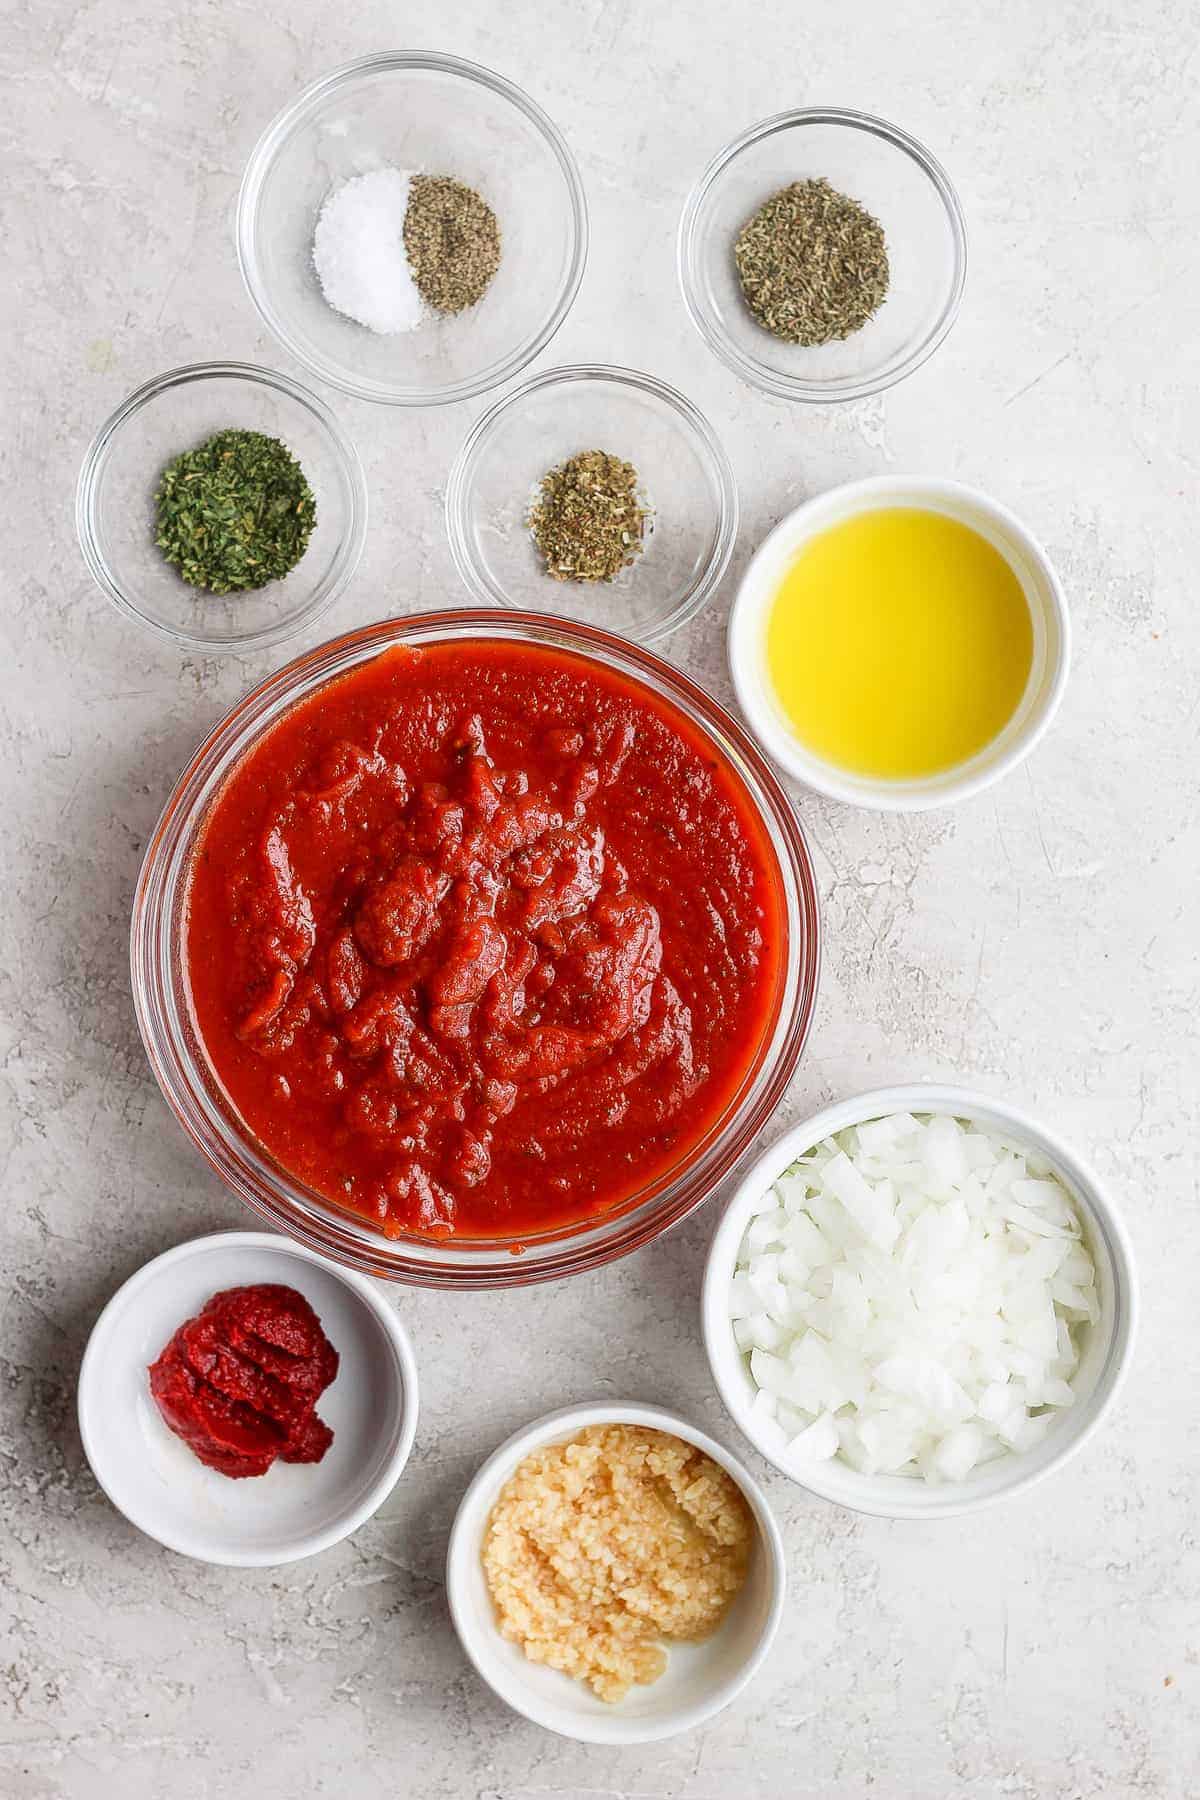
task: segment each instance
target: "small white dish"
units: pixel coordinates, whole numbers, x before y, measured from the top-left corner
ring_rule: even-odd
[[[133,1524],[167,1548],[199,1560],[226,1566],[261,1567],[283,1564],[323,1551],[355,1530],[376,1511],[399,1477],[412,1447],[418,1415],[417,1373],[410,1341],[398,1318],[367,1278],[330,1264],[297,1244],[268,1233],[229,1231],[183,1243],[143,1266],[111,1298],[93,1328],[79,1374],[78,1412],[82,1443],[93,1473],[111,1501]],[[220,1290],[254,1283],[282,1283],[306,1296],[340,1358],[339,1373],[318,1404],[318,1413],[334,1430],[334,1441],[320,1463],[307,1465],[276,1464],[262,1478],[232,1479],[206,1467],[164,1423],[151,1396],[147,1370],[179,1327]]]
[[[1070,625],[1063,589],[1044,549],[1007,508],[973,488],[938,478],[887,476],[844,484],[805,503],[783,519],[764,541],[746,569],[731,611],[728,632],[729,666],[741,708],[760,743],[783,768],[814,790],[845,803],[885,811],[919,811],[969,799],[1020,764],[1046,732],[1062,699],[1070,663]],[[1033,657],[1026,688],[1013,715],[998,736],[972,759],[934,775],[912,780],[884,780],[849,772],[813,754],[800,742],[778,703],[766,663],[767,619],[781,582],[803,544],[822,532],[860,513],[894,507],[938,512],[973,528],[1006,558],[1024,590],[1033,625]]]
[[[452,1617],[464,1650],[482,1679],[514,1710],[544,1728],[583,1742],[628,1745],[663,1739],[698,1726],[728,1705],[751,1679],[765,1658],[781,1618],[786,1582],[786,1566],[781,1537],[763,1495],[746,1468],[723,1447],[679,1417],[655,1407],[634,1403],[593,1403],[552,1412],[512,1436],[488,1458],[467,1488],[456,1514],[447,1552],[447,1595]],[[618,1704],[605,1703],[582,1683],[556,1670],[529,1661],[522,1650],[500,1634],[484,1572],[482,1550],[487,1523],[501,1489],[526,1455],[547,1444],[567,1441],[587,1426],[619,1423],[638,1425],[669,1433],[699,1448],[733,1476],[750,1504],[758,1532],[745,1584],[718,1631],[704,1643],[670,1645],[667,1669],[655,1684],[635,1688]]]
[[[933,1083],[875,1090],[831,1105],[787,1132],[761,1155],[740,1183],[716,1228],[707,1258],[702,1297],[703,1335],[712,1373],[723,1402],[737,1426],[767,1461],[811,1492],[847,1508],[877,1516],[925,1520],[975,1512],[1025,1490],[1060,1467],[1093,1436],[1116,1399],[1133,1352],[1139,1295],[1130,1241],[1112,1201],[1093,1173],[1068,1146],[1025,1112],[977,1092]],[[1029,1145],[1049,1161],[1077,1203],[1096,1268],[1102,1318],[1083,1338],[1081,1364],[1073,1383],[1077,1397],[1035,1450],[998,1459],[957,1484],[936,1486],[903,1475],[864,1475],[839,1458],[813,1464],[802,1479],[767,1443],[751,1411],[757,1389],[733,1334],[727,1295],[746,1225],[772,1183],[802,1154],[837,1131],[899,1111],[950,1114]]]

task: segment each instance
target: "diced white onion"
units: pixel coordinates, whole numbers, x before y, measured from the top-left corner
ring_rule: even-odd
[[[1006,1139],[947,1116],[898,1113],[845,1130],[798,1160],[763,1198],[745,1233],[728,1295],[734,1335],[758,1391],[752,1409],[756,1423],[786,1463],[801,1467],[836,1455],[857,1469],[956,1483],[1004,1453],[1030,1451],[1073,1400],[1083,1333],[1101,1317],[1095,1270],[1073,1198],[1043,1158]]]

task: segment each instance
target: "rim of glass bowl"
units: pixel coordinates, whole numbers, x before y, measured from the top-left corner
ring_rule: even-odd
[[[578,166],[564,136],[550,118],[521,88],[487,67],[454,56],[422,52],[380,52],[349,61],[311,83],[273,118],[258,140],[248,160],[238,194],[234,226],[237,257],[246,290],[261,319],[290,354],[321,379],[358,398],[378,403],[414,407],[446,404],[478,395],[506,383],[545,348],[565,320],[583,278],[589,238],[586,199]],[[541,134],[555,156],[567,185],[574,242],[569,267],[548,317],[538,332],[505,358],[472,377],[437,389],[395,388],[349,379],[297,345],[272,305],[260,276],[255,246],[255,225],[263,182],[274,157],[303,117],[331,94],[369,72],[415,69],[450,74],[491,89],[519,109]]]
[[[467,523],[468,500],[478,464],[489,439],[506,414],[541,390],[586,380],[632,387],[656,397],[682,419],[707,464],[719,492],[718,533],[711,558],[671,613],[653,628],[638,634],[638,643],[656,643],[692,619],[715,594],[728,568],[737,536],[739,507],[736,481],[727,454],[706,416],[678,390],[646,373],[614,365],[573,364],[538,373],[496,402],[474,425],[463,444],[450,473],[445,498],[445,521],[452,557],[459,576],[477,599],[511,611],[523,611],[487,576],[472,554]]]
[[[781,784],[744,729],[698,685],[651,653],[595,626],[488,608],[465,608],[388,620],[349,632],[304,654],[247,694],[205,739],[181,775],[148,843],[134,898],[131,932],[131,977],[136,1016],[151,1067],[170,1107],[192,1141],[227,1184],[257,1212],[300,1242],[377,1277],[430,1286],[500,1287],[556,1279],[598,1266],[649,1242],[697,1208],[742,1158],[782,1097],[803,1051],[814,1009],[820,961],[819,903],[806,837]],[[291,1176],[234,1126],[221,1108],[186,1016],[178,976],[182,900],[190,851],[209,804],[237,758],[299,698],[392,645],[474,637],[537,642],[591,658],[643,684],[675,705],[714,742],[741,781],[767,833],[779,865],[787,938],[782,982],[758,1057],[730,1106],[677,1172],[609,1218],[522,1240],[519,1254],[512,1239],[447,1241],[388,1240],[355,1214],[343,1214]]]
[[[188,649],[209,653],[246,652],[275,645],[298,633],[330,608],[354,575],[365,543],[368,507],[366,483],[358,453],[325,402],[293,378],[258,365],[239,362],[204,362],[178,366],[137,387],[114,411],[92,439],[80,470],[76,491],[76,527],[82,554],[95,583],[120,612]],[[209,379],[243,380],[276,390],[304,407],[328,436],[338,468],[349,521],[333,564],[306,604],[271,627],[239,635],[216,638],[179,630],[143,611],[122,588],[100,548],[97,514],[100,481],[112,446],[123,426],[149,403],[171,388]]]
[[[808,107],[772,115],[745,130],[710,161],[691,191],[681,216],[677,242],[677,271],[685,307],[696,329],[712,351],[742,379],[777,397],[815,404],[853,401],[882,391],[908,377],[928,359],[943,341],[957,318],[965,282],[967,259],[966,221],[955,189],[941,164],[914,136],[892,123],[869,113],[847,108]],[[742,351],[725,332],[712,323],[700,296],[698,227],[701,209],[710,191],[732,162],[745,150],[772,134],[798,126],[824,124],[864,131],[887,142],[914,161],[936,189],[946,212],[954,247],[955,273],[949,296],[934,328],[906,358],[869,377],[819,385],[784,376]]]

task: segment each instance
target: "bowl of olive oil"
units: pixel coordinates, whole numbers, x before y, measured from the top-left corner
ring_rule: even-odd
[[[1043,549],[1007,509],[977,491],[955,483],[924,478],[885,477],[842,486],[805,504],[781,522],[758,550],[743,579],[730,619],[729,660],[741,707],[766,750],[792,775],[834,799],[883,810],[918,810],[963,800],[999,778],[1027,755],[1050,724],[1065,686],[1069,661],[1069,621],[1061,584]]]

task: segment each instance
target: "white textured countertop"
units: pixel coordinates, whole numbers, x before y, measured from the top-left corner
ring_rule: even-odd
[[[1200,610],[1197,570],[1200,20],[1185,0],[1110,5],[708,4],[317,5],[50,0],[10,12],[5,29],[3,251],[10,323],[4,334],[3,903],[0,913],[0,1153],[3,1165],[0,1474],[0,1794],[27,1800],[222,1800],[594,1797],[1048,1800],[1193,1796],[1200,1786],[1200,1556],[1197,1551],[1197,929]],[[884,819],[799,797],[822,888],[827,954],[816,1028],[785,1114],[886,1079],[954,1075],[1039,1110],[1089,1154],[1123,1203],[1140,1259],[1145,1305],[1139,1357],[1110,1429],[1053,1482],[977,1522],[895,1525],[831,1509],[757,1465],[785,1533],[792,1583],[785,1624],[762,1680],[695,1735],[623,1753],[556,1740],[506,1712],[465,1666],[444,1607],[441,1570],[449,1519],[470,1471],[503,1434],[545,1408],[592,1395],[640,1395],[734,1441],[707,1377],[697,1325],[698,1282],[712,1209],[667,1240],[574,1286],[462,1298],[396,1291],[421,1364],[424,1410],[410,1469],[377,1518],[335,1551],[276,1572],[222,1572],[162,1552],[109,1508],[84,1464],[72,1414],[78,1358],[98,1307],[143,1260],[192,1233],[249,1220],[189,1149],[153,1086],[133,1021],[126,966],[130,895],[145,838],[187,751],[240,692],[282,658],[189,660],[116,616],[85,576],[72,531],[73,482],[87,438],[125,391],[173,363],[229,355],[291,367],[256,325],[232,256],[230,212],[244,158],[266,119],[316,73],[369,49],[413,46],[465,53],[523,83],[564,129],[581,163],[594,226],[590,266],[572,315],[540,366],[582,358],[633,363],[680,385],[710,416],[736,466],[744,513],[736,567],[784,509],[838,480],[895,469],[947,473],[994,491],[1039,533],[1062,569],[1077,626],[1074,676],[1056,729],[1031,761],[992,794],[947,815]],[[930,365],[885,398],[839,410],[801,410],[757,396],[714,361],[689,326],[674,284],[674,229],[687,188],[710,153],[755,118],[806,100],[859,105],[905,124],[943,159],[963,196],[972,261],[960,323]],[[373,523],[361,573],[316,636],[455,596],[439,503],[450,459],[485,402],[409,415],[336,399],[368,469]],[[668,652],[725,696],[722,637],[733,582]]]

